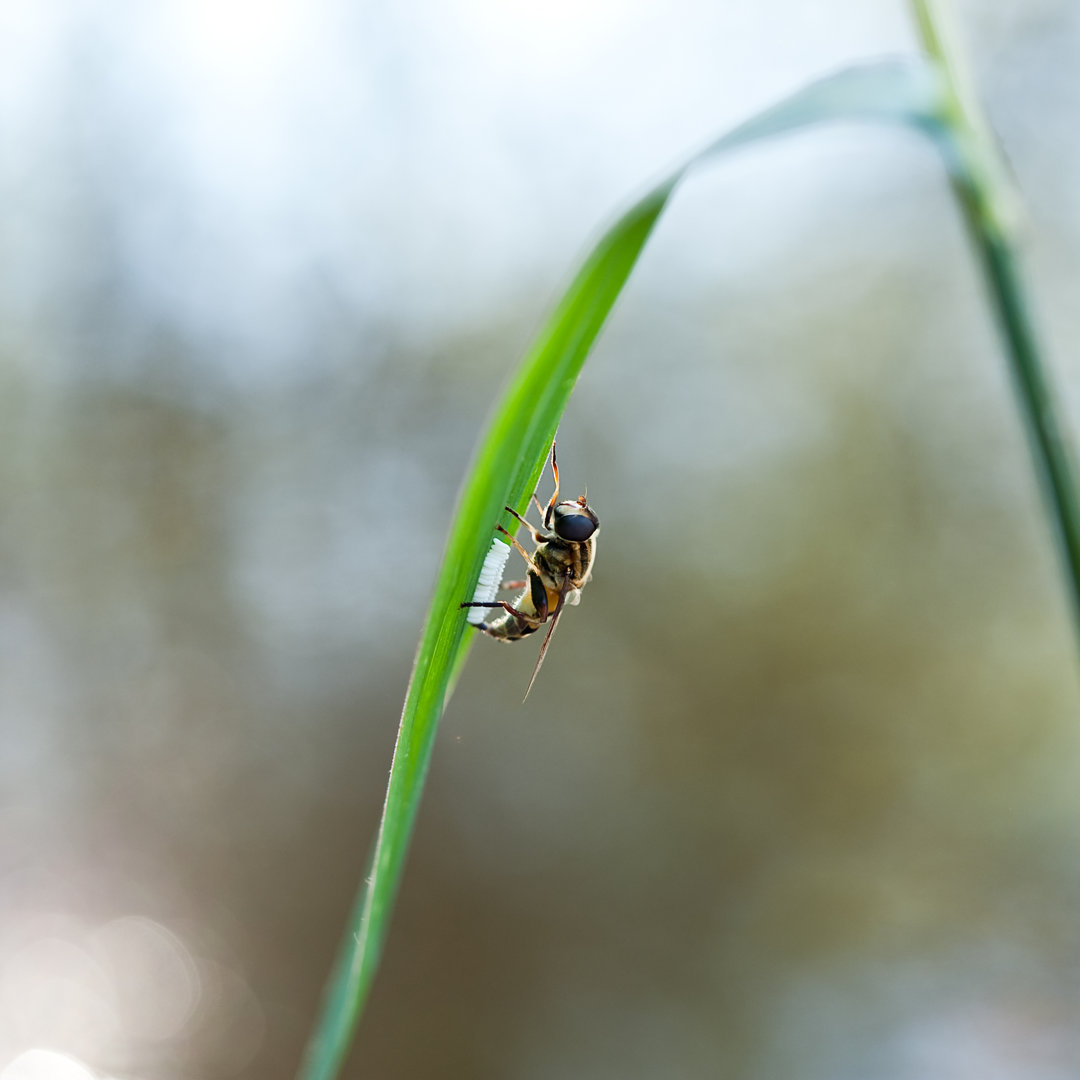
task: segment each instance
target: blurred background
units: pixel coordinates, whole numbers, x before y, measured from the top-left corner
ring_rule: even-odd
[[[165,1080],[293,1077],[378,821],[401,702],[458,486],[494,399],[599,228],[652,177],[716,133],[813,77],[854,61],[915,47],[902,2],[501,4],[486,0],[359,5],[343,0],[0,0],[0,790],[0,1079]],[[804,134],[697,173],[674,200],[583,376],[559,434],[566,491],[587,490],[603,522],[595,581],[563,624],[529,704],[520,705],[537,649],[479,641],[443,724],[384,966],[345,1075],[382,1078],[727,1077],[755,1080],[1057,1080],[1080,1073],[1080,700],[1074,636],[1004,364],[940,166],[928,146],[902,131],[842,127]],[[1069,0],[971,0],[959,9],[976,76],[1028,203],[1027,258],[1042,327],[1074,425],[1079,420],[1080,12]]]

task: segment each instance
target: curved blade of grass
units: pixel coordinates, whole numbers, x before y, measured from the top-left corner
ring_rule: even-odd
[[[383,814],[368,875],[360,892],[316,1030],[300,1073],[301,1080],[332,1080],[337,1075],[372,984],[386,936],[440,716],[472,637],[464,638],[465,618],[459,602],[472,596],[497,520],[509,526],[506,504],[524,513],[581,367],[672,192],[690,169],[716,156],[798,128],[829,121],[897,121],[925,129],[933,126],[941,104],[939,80],[930,65],[920,62],[887,61],[843,71],[811,85],[717,139],[672,172],[625,213],[599,241],[572,282],[530,352],[525,356],[496,410],[467,477],[450,534],[405,700]]]
[[[942,78],[942,115],[934,132],[952,172],[954,189],[975,251],[983,267],[991,304],[1001,331],[1017,397],[1061,555],[1074,625],[1080,629],[1080,493],[1072,450],[1052,383],[1044,364],[1024,280],[1019,271],[1016,234],[1021,208],[1007,167],[970,81],[946,0],[910,0],[919,35]]]

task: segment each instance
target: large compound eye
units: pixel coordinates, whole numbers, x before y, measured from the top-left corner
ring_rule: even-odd
[[[599,526],[594,516],[576,507],[568,507],[556,506],[554,517],[554,531],[561,539],[571,542],[582,542],[590,538]]]

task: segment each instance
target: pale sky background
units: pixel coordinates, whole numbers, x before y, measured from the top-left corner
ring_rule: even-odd
[[[624,3],[293,0],[0,0],[0,727],[0,1080],[177,1080],[290,1077],[378,814],[394,727],[457,484],[497,392],[598,231],[650,180],[721,131],[822,73],[915,47],[900,0]],[[533,657],[479,642],[441,738],[388,961],[351,1076],[491,1078],[733,1075],[745,1080],[1064,1080],[1080,1063],[1074,977],[1079,752],[1072,647],[1054,557],[980,286],[934,153],[910,132],[841,127],[802,135],[697,173],[674,200],[584,374],[559,438],[569,486],[588,486],[605,522],[596,587],[559,638],[530,711],[509,713]],[[1073,417],[1080,414],[1080,82],[1080,9],[1070,0],[973,0],[958,6],[975,73],[1027,204],[1026,263],[1057,379]],[[415,998],[432,1057],[423,1059],[407,1017]]]

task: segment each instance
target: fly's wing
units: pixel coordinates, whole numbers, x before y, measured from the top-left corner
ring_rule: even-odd
[[[551,618],[551,624],[542,644],[537,661],[525,694],[523,701],[527,700],[545,657],[547,649],[561,615],[567,595],[571,591],[569,574],[567,575],[560,589],[559,598]]]

